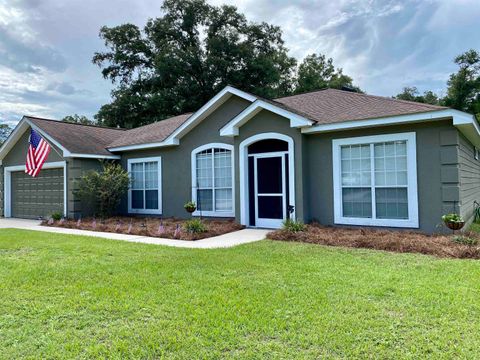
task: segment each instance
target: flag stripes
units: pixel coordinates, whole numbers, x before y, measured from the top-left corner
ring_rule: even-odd
[[[39,173],[49,154],[51,150],[50,145],[40,136],[32,129],[31,130],[29,140],[29,146],[27,154],[26,164],[26,168],[25,172],[32,177],[36,177]]]

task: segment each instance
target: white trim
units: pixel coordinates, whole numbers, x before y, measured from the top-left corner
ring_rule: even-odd
[[[416,143],[416,136],[413,131],[408,133],[403,133],[357,137],[332,140],[332,161],[333,175],[334,207],[334,224],[373,226],[419,228],[418,205],[418,197]],[[353,218],[343,216],[342,201],[341,170],[341,166],[340,147],[343,145],[370,144],[381,142],[398,141],[407,140],[407,176],[408,209],[409,219],[404,220],[398,219]],[[375,194],[372,192],[372,204],[375,204]],[[372,216],[375,217],[375,206],[373,205]],[[370,181],[374,182],[374,175]]]
[[[179,145],[179,140],[200,122],[224,103],[233,95],[237,96],[251,102],[255,101],[257,98],[253,95],[247,93],[230,86],[227,86],[218,93],[198,110],[188,118],[188,120],[179,127],[163,141],[151,143],[116,147],[108,148],[108,150],[113,152],[118,151],[124,151],[144,149],[169,146]]]
[[[161,157],[146,157],[142,158],[132,158],[127,160],[127,167],[129,175],[131,174],[131,170],[132,164],[138,163],[153,162],[158,162],[158,209],[132,209],[132,198],[131,194],[132,190],[131,186],[129,187],[128,192],[128,213],[135,214],[139,214],[162,215],[162,198],[163,200],[162,191],[162,183],[163,185],[162,176],[162,168]],[[145,206],[145,200],[144,202],[144,208]]]
[[[40,134],[51,143],[61,150],[63,151],[63,156],[66,157],[71,157],[71,155],[70,151],[63,146],[61,144],[48,134],[26,118],[26,122],[29,124],[31,128]]]
[[[282,209],[283,215],[282,219],[262,218],[258,217],[258,212],[257,210],[255,214],[255,226],[263,228],[281,228],[283,221],[287,218],[286,189],[285,164],[285,152],[274,152],[270,153],[266,153],[254,154],[254,194],[255,208],[258,210],[259,207],[258,198],[260,196],[270,196],[275,197],[282,196]],[[264,159],[267,158],[281,158],[282,189],[282,193],[266,193],[258,194],[258,159]]]
[[[18,171],[25,171],[25,165],[19,165],[17,166],[10,166],[4,168],[4,217],[11,217],[11,173]],[[44,163],[42,169],[63,168],[64,170],[63,174],[64,176],[64,216],[67,216],[68,209],[67,208],[68,201],[67,196],[67,170],[66,161],[60,161],[56,162]]]
[[[96,159],[108,159],[117,160],[121,159],[121,156],[119,155],[104,155],[88,154],[74,153],[70,153],[69,156],[65,156],[65,157],[76,158]]]
[[[248,171],[248,146],[260,140],[273,139],[282,140],[288,143],[288,151],[289,187],[289,195],[290,205],[294,205],[294,210],[291,215],[295,220],[296,209],[297,209],[295,197],[295,153],[294,142],[292,138],[283,134],[271,132],[254,135],[242,141],[239,146],[240,196],[240,223],[243,225],[249,225],[249,204]]]
[[[28,129],[29,127],[33,129],[37,132],[50,143],[62,151],[62,156],[66,158],[81,158],[104,159],[119,159],[122,157],[113,154],[109,155],[90,154],[72,153],[47,133],[37,126],[31,121],[27,117],[23,117],[21,121],[17,125],[0,149],[0,159],[3,159],[8,153],[15,145],[21,137]]]
[[[192,215],[193,216],[220,217],[235,217],[235,165],[234,146],[229,144],[221,143],[210,143],[198,147],[194,149],[191,153],[191,174],[192,184],[191,182],[192,190],[192,201],[197,202],[196,170],[196,156],[199,152],[210,149],[215,148],[223,149],[231,151],[231,168],[232,190],[232,211],[200,211],[196,210]]]
[[[324,124],[315,125],[311,127],[301,129],[302,133],[308,134],[347,130],[372,127],[383,126],[412,123],[425,122],[435,120],[453,118],[453,125],[459,129],[473,144],[480,147],[480,127],[476,119],[473,115],[460,111],[452,109],[445,109],[413,114],[402,115],[360,120],[347,121],[338,123]]]
[[[263,100],[256,100],[228,123],[220,129],[220,136],[238,136],[239,132],[239,128],[247,122],[262,110],[267,110],[290,120],[290,127],[295,128],[299,128],[313,125],[313,121],[290,111],[281,108]]]

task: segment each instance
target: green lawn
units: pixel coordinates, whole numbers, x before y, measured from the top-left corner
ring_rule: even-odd
[[[265,241],[222,250],[193,250],[16,230],[0,230],[0,357],[5,359],[22,358],[178,358],[182,359],[215,358],[384,358],[474,358],[480,355],[480,261],[450,260],[410,254],[396,254],[365,250],[333,248],[304,244]]]

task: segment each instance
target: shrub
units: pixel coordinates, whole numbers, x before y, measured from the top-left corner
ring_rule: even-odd
[[[207,228],[205,224],[199,219],[192,219],[185,222],[184,227],[186,231],[193,234],[207,232]]]
[[[63,213],[58,211],[51,213],[51,217],[54,221],[58,221],[62,219],[63,215]]]
[[[453,237],[452,241],[459,244],[473,246],[478,244],[478,239],[473,238],[468,236],[463,235],[459,235]]]
[[[302,222],[298,220],[294,220],[289,218],[283,222],[283,229],[287,231],[296,233],[297,232],[301,232],[306,230],[306,225]]]
[[[101,172],[95,171],[91,171],[80,179],[79,188],[74,192],[77,196],[92,207],[95,213],[103,217],[111,216],[117,209],[123,196],[127,193],[130,183],[130,179],[127,171],[118,164],[109,162],[103,162],[103,168]]]

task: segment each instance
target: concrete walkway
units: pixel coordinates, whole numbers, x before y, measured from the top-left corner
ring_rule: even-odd
[[[214,237],[193,241],[177,240],[143,236],[91,231],[65,228],[40,226],[40,221],[32,220],[5,218],[0,219],[0,229],[5,228],[10,228],[30,230],[47,232],[65,234],[90,236],[108,239],[150,244],[162,245],[187,248],[204,248],[204,249],[232,247],[238,245],[257,241],[265,239],[266,235],[270,230],[258,229],[245,229]]]

